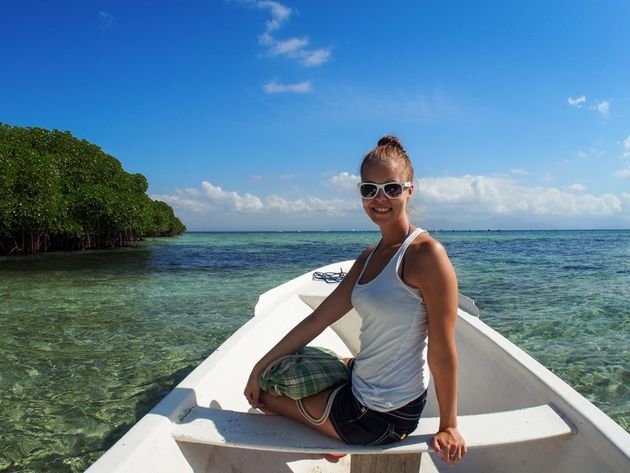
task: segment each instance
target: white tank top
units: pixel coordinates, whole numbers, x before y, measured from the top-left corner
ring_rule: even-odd
[[[418,228],[405,239],[399,249],[382,271],[372,280],[364,284],[358,284],[372,256],[373,251],[369,256],[352,292],[351,301],[362,320],[360,339],[361,350],[356,357],[352,373],[352,391],[359,402],[370,409],[383,412],[397,409],[417,398],[428,388],[430,376],[427,359],[427,340],[428,332],[426,308],[419,290],[406,285],[399,275],[400,266],[407,248],[417,236],[426,231]]]

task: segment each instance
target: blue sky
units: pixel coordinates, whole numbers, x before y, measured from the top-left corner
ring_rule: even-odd
[[[152,197],[169,202],[191,230],[323,230],[375,228],[363,214],[355,186],[361,158],[384,133],[399,135],[415,165],[417,190],[412,207],[413,221],[422,227],[447,229],[630,228],[630,4],[626,1],[360,1],[100,1],[94,0],[58,1],[0,0],[0,121],[7,124],[67,130],[98,145],[121,161],[126,170],[147,176]]]

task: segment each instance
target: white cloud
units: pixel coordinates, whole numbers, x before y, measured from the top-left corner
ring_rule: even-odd
[[[312,91],[312,85],[310,81],[305,81],[297,83],[291,84],[283,84],[278,82],[274,80],[267,83],[263,85],[263,90],[268,94],[291,93],[303,94],[308,93]]]
[[[484,225],[493,225],[502,228],[564,228],[613,226],[630,224],[630,193],[595,195],[587,192],[583,184],[575,183],[566,190],[543,186],[527,186],[519,183],[511,176],[497,176],[465,175],[457,176],[418,179],[410,210],[412,217],[430,228],[432,224],[454,228],[489,228]],[[272,194],[264,196],[229,191],[204,180],[199,188],[190,188],[152,197],[169,203],[188,226],[190,222],[198,228],[211,226],[223,228],[309,228],[313,229],[366,227],[370,225],[364,214],[360,197],[356,193],[348,198],[321,198],[316,191],[305,196],[303,191],[286,188],[284,195]],[[346,171],[330,177],[324,185],[332,185],[354,187],[358,177]],[[630,178],[630,166],[617,173],[621,177]],[[331,191],[322,189],[324,195]]]
[[[98,28],[102,30],[104,30],[109,29],[112,25],[114,18],[111,14],[106,11],[99,11],[98,14]]]
[[[580,149],[578,149],[576,153],[578,157],[583,159],[590,158],[596,158],[601,156],[605,154],[603,150],[598,150],[594,148],[590,148],[586,150]]]
[[[298,53],[302,49],[309,43],[308,39],[304,38],[292,38],[288,40],[282,41],[274,41],[273,38],[268,38],[269,44],[271,46],[269,50],[269,54],[273,56],[282,55],[293,55]]]
[[[305,48],[311,43],[307,37],[299,38],[291,38],[287,40],[278,40],[266,32],[261,35],[259,40],[261,44],[268,47],[267,54],[272,57],[279,56],[284,56],[296,60],[305,66],[316,66],[324,63],[330,58],[331,54],[330,48],[321,48],[313,50]]]
[[[589,110],[593,110],[598,112],[604,117],[602,118],[608,119],[610,115],[610,110],[611,100],[605,100],[594,103],[595,104],[588,107]],[[567,101],[570,106],[577,108],[581,108],[585,104],[587,100],[586,96],[582,95],[581,96],[571,97],[568,98]]]
[[[617,177],[626,178],[630,178],[630,166],[626,165],[626,167],[617,171],[613,172],[612,175]]]
[[[275,32],[289,19],[292,14],[292,9],[276,1],[265,0],[256,2],[256,6],[260,9],[268,10],[271,15],[271,19],[267,20],[265,24],[266,28],[259,38],[259,43],[267,48],[267,54],[270,56],[284,56],[297,61],[305,66],[316,66],[325,63],[331,56],[331,48],[307,49],[311,41],[306,37],[296,37],[282,40],[275,37]]]
[[[282,24],[289,19],[292,13],[291,9],[275,1],[266,0],[256,2],[256,6],[260,9],[267,9],[271,14],[271,19],[267,20],[265,24],[266,26],[266,33],[279,29]]]
[[[356,191],[357,187],[357,183],[360,182],[360,176],[351,174],[347,172],[342,172],[338,174],[333,176],[328,179],[328,184],[344,190],[349,190]]]
[[[603,117],[603,118],[608,119],[610,115],[610,102],[611,101],[607,100],[605,101],[597,102],[596,104],[590,107],[591,110],[595,110],[599,112]]]
[[[287,174],[280,175],[279,178],[280,180],[284,180],[284,181],[288,180],[292,180],[296,178],[299,175],[296,173],[285,173]]]
[[[308,66],[317,66],[326,62],[327,62],[331,55],[331,48],[320,48],[320,49],[304,51],[300,51],[297,56],[299,60],[303,65]]]
[[[207,181],[202,181],[202,187],[206,198],[211,205],[220,206],[227,210],[235,210],[240,212],[257,211],[263,208],[263,204],[260,198],[250,193],[246,193],[242,196],[236,192],[232,191],[223,191],[221,187],[214,185]]]
[[[350,202],[339,199],[332,199],[326,200],[311,196],[294,200],[286,199],[276,195],[271,195],[265,198],[265,210],[279,211],[283,213],[297,213],[301,214],[324,213],[331,215],[341,215],[345,214],[350,210],[357,209],[360,205],[356,202]]]
[[[151,195],[151,199],[159,200],[168,203],[176,209],[184,209],[199,213],[207,211],[209,206],[205,200],[200,199],[201,193],[195,189],[187,189],[184,191],[176,188],[174,194],[155,194]]]
[[[249,193],[242,195],[232,191],[224,191],[220,186],[215,186],[207,181],[203,181],[201,185],[201,190],[193,188],[188,188],[183,191],[176,189],[174,194],[163,194],[153,195],[152,198],[166,202],[177,208],[187,209],[199,213],[219,211],[230,212],[255,212],[263,209],[263,204],[260,198]]]
[[[579,108],[586,102],[586,96],[582,95],[581,96],[573,97],[569,97],[568,100],[568,104],[574,107]]]
[[[427,209],[426,213],[438,215],[449,215],[454,218],[469,215],[502,216],[592,216],[613,215],[623,210],[620,198],[612,194],[605,194],[601,196],[564,192],[552,187],[529,187],[518,184],[512,179],[504,177],[467,175],[458,177],[428,178],[418,180],[418,201]]]
[[[221,214],[263,214],[271,212],[310,214],[311,213],[326,213],[332,215],[341,215],[360,207],[360,202],[354,201],[350,202],[340,199],[323,199],[312,196],[295,199],[289,199],[273,194],[262,198],[250,193],[240,194],[234,191],[225,191],[220,186],[216,186],[206,180],[201,183],[201,192],[193,188],[189,188],[184,191],[178,189],[172,194],[154,194],[151,198],[167,202],[175,208],[190,210],[194,212],[212,215]]]
[[[546,183],[549,183],[553,181],[554,179],[552,175],[548,173],[544,173],[542,177],[542,181]]]
[[[527,171],[519,168],[513,168],[511,171],[512,174],[517,175],[521,175],[526,176],[530,174],[531,173]]]

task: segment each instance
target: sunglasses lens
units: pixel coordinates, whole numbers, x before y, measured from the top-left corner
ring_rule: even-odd
[[[401,196],[403,189],[401,185],[397,183],[393,183],[385,186],[384,190],[386,195],[391,198],[398,198]]]
[[[374,197],[377,193],[378,189],[376,185],[367,183],[365,184],[361,184],[360,189],[361,196],[366,199],[370,199]]]

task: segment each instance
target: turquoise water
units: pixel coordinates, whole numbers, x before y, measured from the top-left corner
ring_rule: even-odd
[[[259,294],[308,270],[333,262],[353,258],[368,244],[376,242],[378,233],[190,233],[174,239],[148,241],[137,248],[79,253],[60,253],[0,261],[0,472],[82,472],[223,341],[250,317]],[[433,235],[444,243],[457,270],[461,292],[477,300],[484,321],[522,347],[630,431],[630,231],[484,232],[438,232]]]

